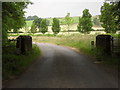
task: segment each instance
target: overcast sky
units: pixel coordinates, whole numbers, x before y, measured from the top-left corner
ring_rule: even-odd
[[[89,11],[92,15],[92,16],[101,14],[100,13],[100,8],[103,4],[104,0],[30,0],[35,4],[30,5],[29,4],[27,9],[25,9],[26,13],[25,15],[26,17],[29,16],[37,15],[37,16],[42,18],[51,17],[64,17],[69,11],[70,15],[71,16],[81,16],[82,14],[82,12],[85,8],[90,10]]]

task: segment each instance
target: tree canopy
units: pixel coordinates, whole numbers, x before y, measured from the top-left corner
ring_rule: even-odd
[[[88,32],[92,30],[92,25],[93,27],[91,19],[92,15],[90,14],[88,9],[84,9],[83,12],[83,14],[81,18],[79,18],[78,31],[82,33],[90,33]]]
[[[79,20],[77,28],[78,31],[83,33],[82,28],[82,23],[81,25],[82,21],[82,19],[83,18],[79,17]]]
[[[14,29],[15,30],[22,28],[25,24],[25,19],[24,15],[25,11],[24,10],[30,2],[3,2],[2,5],[2,34],[3,44],[6,39],[7,41],[7,34],[8,30]]]
[[[117,28],[119,31],[120,27],[120,0],[119,2],[115,1],[117,2],[112,2],[113,6],[113,10],[112,11],[116,25],[117,25]]]
[[[46,19],[42,19],[41,23],[40,24],[40,33],[41,31],[44,35],[48,30],[48,28]]]
[[[114,5],[109,3],[107,3],[105,2],[103,6],[102,5],[101,9],[100,22],[102,22],[101,26],[104,28],[105,28],[105,32],[108,33],[115,33],[116,31],[116,24],[114,19],[115,17],[113,15],[113,11],[112,13]]]
[[[25,19],[29,21],[30,20],[34,20],[40,18],[36,15],[32,16],[29,16]]]
[[[52,28],[52,32],[53,31],[55,35],[59,33],[60,31],[60,24],[59,19],[55,18],[53,18]]]
[[[40,24],[42,20],[42,18],[37,18],[33,21],[37,27],[38,28],[40,29]]]
[[[34,33],[33,34],[37,32],[37,27],[33,21],[30,31],[32,32],[30,33]]]

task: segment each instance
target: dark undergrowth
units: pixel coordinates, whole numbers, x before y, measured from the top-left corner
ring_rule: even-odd
[[[40,49],[35,45],[32,46],[32,50],[28,52],[24,55],[20,54],[21,55],[16,54],[16,50],[15,45],[14,43],[10,43],[12,44],[8,44],[10,45],[6,47],[3,47],[2,58],[2,77],[3,81],[6,80],[10,79],[20,74],[25,71],[25,69],[31,65],[33,61],[34,61],[36,60],[39,55],[40,57]]]

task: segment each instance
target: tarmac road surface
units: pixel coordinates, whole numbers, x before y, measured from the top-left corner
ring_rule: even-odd
[[[36,43],[40,48],[42,52],[42,56],[37,60],[31,66],[28,70],[19,77],[6,83],[5,86],[7,88],[118,88],[118,75],[116,71],[114,72],[107,71],[96,64],[92,62],[93,61],[89,58],[72,50],[68,48],[57,45],[50,44],[44,43]]]

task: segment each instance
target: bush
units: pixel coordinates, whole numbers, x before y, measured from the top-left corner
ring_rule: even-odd
[[[3,53],[2,63],[3,69],[2,67],[3,80],[9,79],[13,76],[19,75],[21,73],[30,65],[31,65],[34,60],[36,60],[36,58],[40,55],[40,51],[38,47],[35,45],[34,44],[32,50],[25,55],[19,55],[15,54],[15,49],[16,51],[15,47],[3,49],[5,50]]]
[[[55,35],[59,33],[60,32],[60,28],[59,19],[55,18],[53,18],[52,31],[53,31]]]
[[[41,23],[40,24],[40,33],[41,31],[44,35],[48,30],[48,28],[46,19],[42,19]]]

